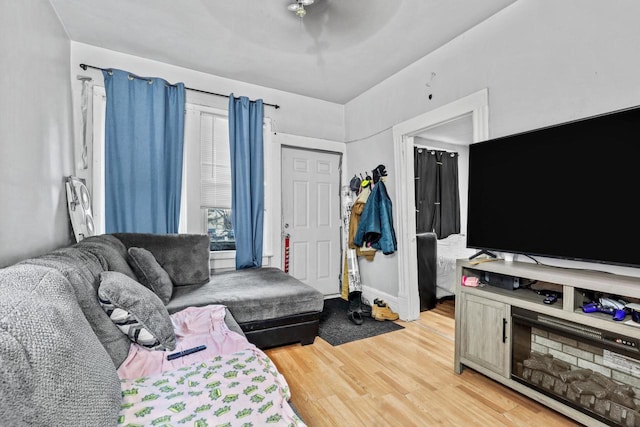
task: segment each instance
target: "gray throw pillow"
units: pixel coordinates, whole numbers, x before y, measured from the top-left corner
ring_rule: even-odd
[[[157,295],[142,285],[121,273],[108,271],[100,273],[100,285],[98,289],[98,295],[100,303],[113,322],[134,342],[152,350],[174,350],[176,345],[176,338],[168,311]]]
[[[141,283],[155,293],[165,305],[170,301],[173,291],[173,284],[168,274],[157,261],[151,252],[143,248],[133,247],[128,249],[129,258],[129,262],[139,281]]]

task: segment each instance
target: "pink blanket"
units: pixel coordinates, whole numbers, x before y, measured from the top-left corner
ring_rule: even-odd
[[[211,305],[203,307],[190,307],[173,314],[171,318],[176,336],[176,349],[172,351],[152,351],[133,343],[130,348],[128,356],[118,369],[117,373],[121,379],[133,379],[153,375],[191,365],[198,362],[208,361],[216,356],[234,353],[244,349],[255,349],[254,345],[248,342],[245,337],[228,329],[224,321],[226,307],[221,305]],[[169,361],[166,355],[206,344],[205,350]]]

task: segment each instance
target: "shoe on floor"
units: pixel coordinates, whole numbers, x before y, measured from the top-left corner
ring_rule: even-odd
[[[376,314],[379,309],[381,308],[388,307],[387,303],[383,300],[378,298],[375,298],[373,302],[372,309],[371,317],[376,318]]]
[[[371,317],[372,315],[373,308],[368,302],[365,298],[361,298],[361,308],[362,316],[367,317]]]
[[[385,301],[378,298],[375,298],[374,300],[374,304],[380,307],[383,307],[387,305]]]
[[[361,311],[348,311],[347,313],[347,317],[356,325],[362,325],[364,320],[363,320]]]
[[[382,307],[374,305],[373,316],[374,319],[380,321],[389,320],[393,321],[399,318],[398,314],[394,312],[386,305]]]

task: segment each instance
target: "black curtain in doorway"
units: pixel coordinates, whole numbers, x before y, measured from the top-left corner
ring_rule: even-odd
[[[414,147],[414,154],[416,221],[416,233],[435,232],[439,240],[451,235],[460,233],[460,204],[458,180],[458,153]]]

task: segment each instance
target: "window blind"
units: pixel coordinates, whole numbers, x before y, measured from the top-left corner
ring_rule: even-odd
[[[201,207],[231,208],[231,179],[230,156],[228,124],[228,118],[207,112],[200,112],[200,136],[201,158]]]

